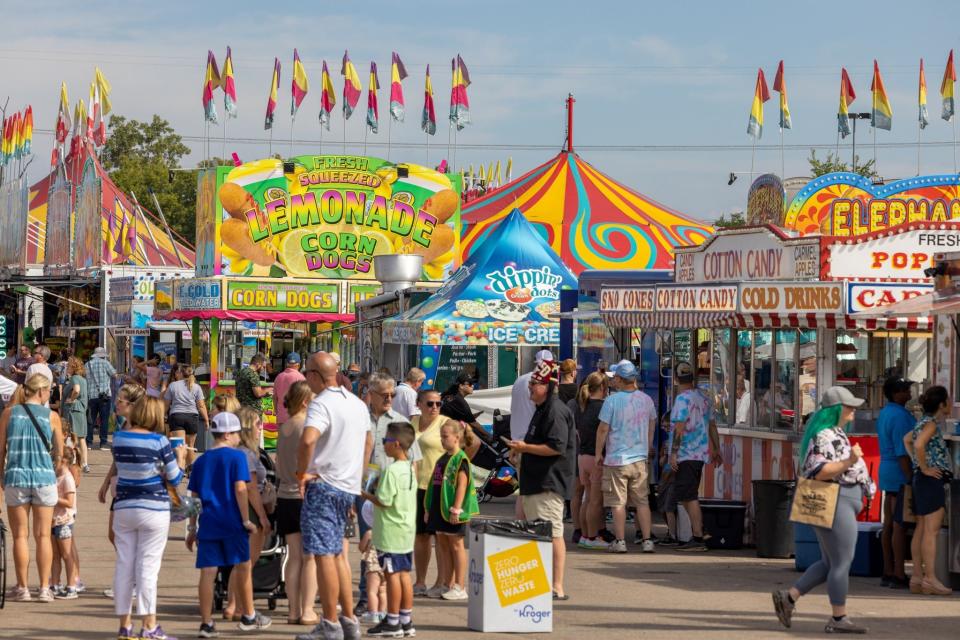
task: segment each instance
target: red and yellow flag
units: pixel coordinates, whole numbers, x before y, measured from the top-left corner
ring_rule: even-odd
[[[205,72],[202,94],[202,102],[206,121],[214,124],[218,124],[218,118],[214,101],[214,92],[221,84],[221,78],[219,69],[213,52],[208,49],[208,57]]]
[[[759,139],[762,137],[763,121],[763,104],[770,99],[769,91],[762,68],[758,72],[755,89],[755,94],[752,103],[748,124],[747,133],[755,139]]]
[[[349,57],[348,51],[346,49],[342,61],[341,74],[344,78],[343,98],[344,102],[342,107],[345,119],[349,119],[358,103],[362,90],[360,79],[355,67]]]
[[[780,99],[780,114],[779,125],[781,129],[792,129],[792,123],[791,116],[788,104],[784,70],[784,63],[782,59],[778,66],[773,85],[773,89],[779,93]]]
[[[955,113],[954,94],[954,86],[957,78],[954,63],[954,53],[951,48],[948,58],[946,67],[941,85],[940,91],[942,98],[942,119],[949,121],[952,119]]]
[[[322,126],[329,131],[332,111],[336,103],[335,90],[328,69],[325,59],[322,66],[322,83],[321,106],[319,117]]]
[[[873,79],[871,84],[872,98],[872,104],[871,123],[874,128],[878,129],[891,130],[892,122],[892,109],[881,78],[877,60],[874,60],[874,70]]]
[[[390,110],[391,115],[395,121],[403,122],[405,114],[405,104],[402,85],[402,82],[408,75],[404,65],[398,54],[394,51],[392,55],[391,80]]]
[[[468,71],[459,53],[452,61],[452,83],[449,120],[458,130],[462,130],[466,125],[470,123],[469,104],[467,89],[471,82]]]
[[[379,120],[378,97],[379,83],[377,73],[377,66],[375,62],[371,61],[370,66],[370,75],[368,89],[368,105],[366,123],[372,133],[377,133]]]
[[[857,98],[848,74],[845,68],[842,68],[841,78],[840,101],[838,111],[838,131],[843,139],[850,134],[849,120],[848,116],[849,112],[849,105]]]
[[[921,57],[920,61],[919,84],[918,90],[919,122],[920,129],[924,129],[929,123],[929,119],[927,103],[927,88],[926,84],[923,59]]]
[[[429,135],[435,135],[436,131],[436,119],[433,96],[432,84],[430,76],[430,68],[428,63],[426,70],[424,95],[424,103],[421,120],[421,129]]]
[[[264,130],[270,130],[273,126],[275,112],[278,102],[278,95],[280,78],[281,66],[278,58],[275,58],[274,68],[272,72],[270,89],[268,95],[264,125]]]
[[[224,106],[227,117],[237,118],[237,96],[235,82],[231,48],[228,45],[224,64],[221,83],[224,93]]]
[[[308,80],[305,69],[299,57],[296,47],[294,51],[293,70],[293,74],[291,88],[292,93],[291,110],[291,117],[295,117],[297,111],[308,92],[309,86]]]

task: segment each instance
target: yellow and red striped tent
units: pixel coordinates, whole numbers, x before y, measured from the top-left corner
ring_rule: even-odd
[[[518,207],[575,275],[586,269],[668,269],[673,267],[674,247],[700,245],[713,231],[712,227],[663,205],[615,181],[572,152],[562,151],[555,157],[508,184],[464,206],[461,217],[463,228],[461,254],[464,259],[474,247],[479,246],[494,226],[514,209]]]

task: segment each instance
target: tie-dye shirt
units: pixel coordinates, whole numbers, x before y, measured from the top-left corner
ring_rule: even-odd
[[[690,389],[680,393],[676,399],[671,414],[671,421],[676,427],[676,423],[682,423],[681,427],[683,434],[677,457],[678,461],[691,460],[709,462],[709,424],[712,419],[712,409],[708,398],[696,389]]]
[[[642,391],[614,393],[605,400],[599,415],[599,420],[610,426],[606,441],[604,463],[608,466],[624,466],[647,458],[649,447],[649,430],[651,422],[656,419],[656,412],[652,399]]]

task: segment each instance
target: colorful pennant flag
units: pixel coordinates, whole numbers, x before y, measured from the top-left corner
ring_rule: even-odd
[[[123,263],[133,256],[136,239],[136,216],[131,221],[125,208],[118,198],[115,198],[115,211],[113,220],[120,217],[120,225],[113,249],[114,253],[118,255],[118,262]]]
[[[459,53],[452,61],[452,83],[449,118],[451,123],[456,126],[457,130],[461,130],[470,123],[469,104],[467,93],[467,88],[471,83],[468,71]]]
[[[109,115],[113,109],[109,97],[111,90],[111,86],[107,81],[98,66],[95,70],[95,75],[94,82],[97,86],[100,100],[101,111],[103,116]]]
[[[236,92],[231,48],[228,45],[224,64],[221,83],[224,93],[224,108],[227,117],[233,118],[237,118],[237,96]]]
[[[881,78],[877,60],[874,60],[874,72],[871,87],[873,101],[872,102],[871,124],[874,128],[887,130],[891,130],[892,124],[892,109]]]
[[[271,78],[271,84],[267,102],[264,126],[264,130],[271,130],[273,126],[275,112],[278,101],[278,95],[280,79],[281,66],[278,58],[275,58],[275,63]]]
[[[755,93],[748,122],[747,133],[756,140],[762,138],[763,118],[763,104],[771,98],[762,68],[758,70]]]
[[[67,138],[71,126],[68,97],[65,82],[62,82],[61,87],[57,119],[55,127],[55,138],[56,144],[63,145]]]
[[[421,120],[421,129],[426,133],[430,135],[435,135],[436,131],[436,119],[433,96],[432,84],[430,76],[430,68],[428,63],[426,70],[424,95],[424,103]]]
[[[206,122],[218,124],[218,118],[214,101],[214,91],[220,86],[221,82],[220,73],[213,52],[209,49],[202,92],[202,102],[204,110],[204,117]]]
[[[0,138],[0,165],[6,165],[11,155],[11,144],[12,136],[11,131],[12,117],[8,117],[3,119],[2,138]]]
[[[954,94],[954,85],[957,78],[954,63],[954,53],[951,48],[948,58],[946,67],[941,85],[940,91],[942,98],[942,119],[950,122],[955,113]]]
[[[773,89],[779,93],[780,99],[780,112],[779,125],[782,130],[792,128],[792,123],[791,116],[788,104],[787,93],[784,74],[784,64],[782,59],[778,66],[773,85]]]
[[[88,121],[85,104],[83,100],[78,100],[74,110],[73,127],[73,132],[71,138],[69,156],[76,157],[80,155],[86,135],[86,129]]]
[[[321,124],[329,132],[332,111],[336,103],[335,90],[328,69],[325,59],[322,66],[322,83],[321,106],[319,117]]]
[[[25,156],[31,154],[32,147],[33,127],[33,118],[32,105],[28,105],[24,114],[22,132],[22,154]]]
[[[927,90],[925,76],[923,59],[921,57],[920,62],[919,85],[918,89],[919,121],[919,126],[922,131],[929,123],[929,117],[927,103]]]
[[[506,168],[506,183],[512,182],[512,168],[513,166],[512,157],[508,157]]]
[[[849,105],[857,98],[848,74],[845,68],[842,68],[840,95],[840,100],[838,112],[838,131],[843,139],[850,134],[849,117]]]
[[[360,79],[355,67],[349,57],[347,49],[345,51],[342,62],[341,73],[344,77],[343,98],[344,102],[342,106],[345,120],[349,119],[358,103],[362,90]]]
[[[100,90],[100,86],[96,81],[91,84],[90,93],[90,105],[87,117],[87,133],[86,138],[90,141],[97,147],[102,147],[105,143],[106,138],[105,129],[102,96]]]
[[[23,117],[21,112],[17,112],[14,114],[13,137],[13,154],[16,159],[20,159],[22,157],[23,143]]]
[[[308,91],[308,80],[305,69],[299,57],[296,47],[294,51],[293,70],[293,74],[291,88],[292,93],[291,110],[291,117],[294,118],[298,110]]]
[[[402,82],[408,75],[404,65],[398,54],[393,52],[392,57],[391,80],[390,109],[390,113],[394,120],[400,122],[404,121],[405,113],[405,105],[402,84]]]
[[[379,83],[377,73],[377,67],[375,62],[371,61],[370,66],[370,76],[368,88],[368,105],[366,123],[372,133],[377,133],[379,120],[378,97]]]

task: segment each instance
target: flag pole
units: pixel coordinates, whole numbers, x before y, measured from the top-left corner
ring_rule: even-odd
[[[388,113],[388,127],[387,150],[386,158],[389,162],[390,158],[391,144],[392,120],[393,120],[392,113]]]
[[[750,180],[752,184],[754,172],[755,159],[756,141],[756,136],[753,136],[751,159]]]
[[[957,143],[956,124],[956,118],[955,116],[951,118],[952,122],[953,140],[953,165],[954,173],[957,173],[957,151],[956,147]]]
[[[451,143],[452,133],[456,125],[452,122],[448,122],[448,133],[447,154],[448,161],[451,157]]]
[[[268,146],[268,156],[272,157],[272,145],[273,131],[273,127],[271,124],[270,130]]]
[[[290,157],[293,157],[293,144],[294,134],[295,112],[291,116],[291,120],[290,143]]]
[[[429,167],[429,142],[430,136],[427,132],[426,144],[425,149],[426,147],[426,156],[425,165],[423,166]]]
[[[225,158],[226,132],[227,124],[228,117],[225,113],[225,118],[223,128],[222,151],[221,158]]]
[[[781,162],[781,179],[785,179],[785,171],[784,148],[784,130],[782,126],[780,128],[780,140]]]
[[[873,135],[874,157],[874,171],[877,171],[877,149],[876,134],[877,128],[872,126],[873,130]]]
[[[344,117],[343,126],[343,153],[345,156],[346,152],[346,131],[347,119],[348,118]]]
[[[363,155],[366,156],[367,154],[367,135],[368,137],[369,126],[365,124],[364,129]]]

